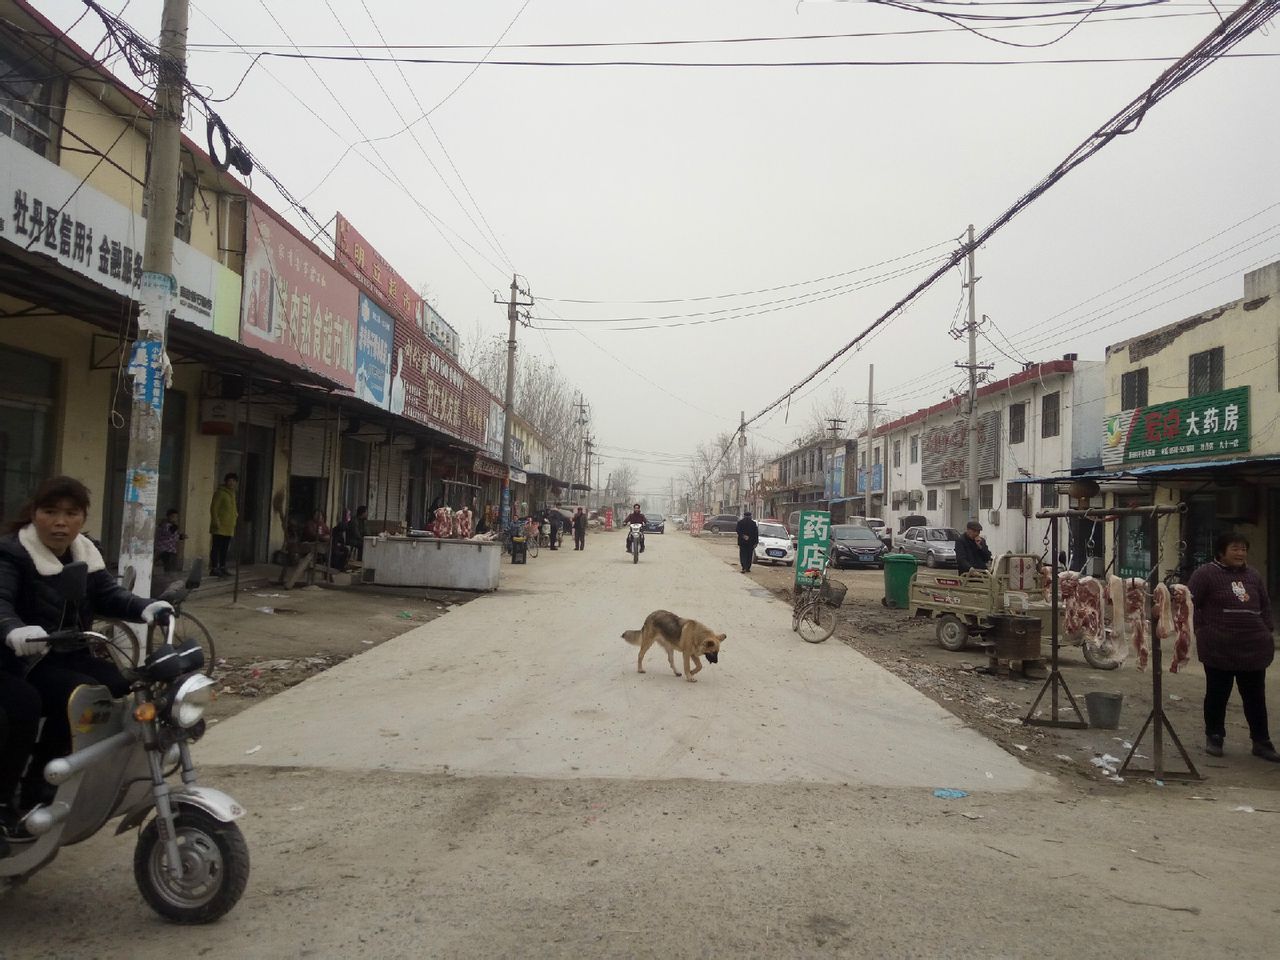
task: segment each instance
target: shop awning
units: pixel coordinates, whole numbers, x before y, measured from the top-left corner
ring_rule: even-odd
[[[1069,483],[1076,480],[1113,481],[1130,481],[1135,482],[1164,479],[1177,480],[1222,480],[1224,474],[1246,475],[1250,477],[1280,475],[1280,456],[1262,456],[1256,457],[1184,462],[1157,463],[1116,470],[1092,470],[1086,472],[1039,477],[1020,477],[1009,482],[1026,484],[1039,483]]]
[[[589,485],[581,483],[573,483],[570,485],[570,489],[575,490],[585,491],[589,491],[592,489]]]

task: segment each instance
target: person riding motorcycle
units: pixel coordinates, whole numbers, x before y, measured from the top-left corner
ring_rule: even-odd
[[[87,518],[91,496],[83,483],[70,477],[54,477],[43,482],[0,541],[0,672],[6,673],[6,690],[15,678],[36,691],[45,725],[15,805],[13,783],[0,779],[0,808],[12,819],[20,809],[34,807],[46,798],[47,788],[42,776],[45,762],[71,752],[71,730],[66,706],[73,691],[82,684],[104,684],[116,698],[128,693],[129,685],[115,665],[84,650],[52,652],[45,638],[52,632],[69,629],[90,630],[95,617],[111,617],[151,624],[174,614],[170,603],[137,596],[118,585],[107,569],[97,544],[80,532]],[[3,748],[0,778],[19,772],[23,761],[15,760],[15,750],[31,751],[30,739],[20,732],[33,725],[30,702],[23,715],[14,720],[14,704],[5,699],[10,731]],[[77,601],[64,596],[61,576],[64,566],[79,560],[88,566],[84,596]]]
[[[635,524],[639,524],[641,528],[640,535],[640,548],[642,553],[644,550],[644,544],[643,527],[646,521],[644,516],[640,509],[640,503],[634,504],[632,513],[625,519],[624,523],[628,525]],[[626,549],[629,554],[632,543],[632,535],[629,529],[626,544]]]

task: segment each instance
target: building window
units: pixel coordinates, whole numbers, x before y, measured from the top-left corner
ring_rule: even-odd
[[[1188,395],[1193,397],[1224,390],[1224,348],[1216,347],[1209,350],[1189,356],[1189,380]]]
[[[1008,509],[1013,510],[1023,510],[1025,484],[1013,482],[1007,484],[1006,495],[1006,504]]]
[[[1026,414],[1026,403],[1020,403],[1009,406],[1008,443],[1013,444],[1025,442]]]
[[[1059,505],[1059,493],[1056,483],[1052,482],[1045,482],[1041,484],[1041,505],[1043,509],[1057,509]]]
[[[992,484],[980,484],[979,489],[979,508],[989,510],[993,508],[994,504],[994,489]]]
[[[176,201],[174,237],[189,244],[191,238],[195,196],[198,184],[195,174],[182,170],[179,175],[178,193]],[[144,219],[148,217],[149,213],[146,193],[144,191],[142,213]],[[147,176],[149,177],[151,157],[148,147],[147,160]]]
[[[0,134],[11,138],[47,159],[53,159],[51,147],[55,130],[52,114],[56,81],[52,75],[57,72],[42,61],[12,48],[0,44]]]
[[[901,440],[893,440],[893,465],[896,469],[901,466],[901,449],[902,445]]]
[[[0,353],[0,522],[12,521],[39,484],[49,475],[53,459],[57,417],[55,408],[60,372],[56,361],[40,356],[18,351],[7,346]]]
[[[882,461],[882,448],[876,447],[873,451],[873,465],[879,465]]]
[[[938,491],[935,489],[929,489],[927,492],[927,510],[936,512],[938,503]]]
[[[919,462],[919,435],[912,435],[909,441],[909,457],[911,465]]]
[[[1060,430],[1060,392],[1054,392],[1045,395],[1042,399],[1041,434],[1042,438],[1058,437]]]
[[[866,465],[866,454],[864,450],[859,456],[859,467],[865,469]]]
[[[1131,410],[1146,406],[1148,402],[1148,393],[1149,371],[1146,367],[1124,373],[1121,377],[1121,410]]]

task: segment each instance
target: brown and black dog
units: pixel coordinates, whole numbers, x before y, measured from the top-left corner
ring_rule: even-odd
[[[625,630],[621,637],[628,642],[640,646],[636,672],[644,673],[643,661],[652,644],[659,644],[667,653],[669,663],[676,677],[682,676],[674,661],[674,655],[677,650],[682,654],[685,676],[689,682],[696,682],[695,674],[703,669],[700,657],[705,656],[710,663],[717,663],[720,646],[726,638],[726,634],[717,634],[700,622],[683,618],[664,610],[656,610],[647,617],[641,630]]]

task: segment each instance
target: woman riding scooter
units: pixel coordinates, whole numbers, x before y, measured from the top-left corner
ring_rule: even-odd
[[[82,684],[104,684],[117,698],[128,692],[129,684],[114,665],[85,651],[51,652],[43,638],[61,629],[89,629],[95,617],[110,617],[151,623],[173,614],[171,604],[136,596],[114,582],[95,543],[81,533],[91,501],[87,487],[71,477],[54,477],[43,482],[0,542],[0,670],[6,674],[5,687],[22,678],[38,694],[45,725],[15,809],[11,785],[0,781],[0,811],[7,807],[9,817],[46,799],[42,772],[46,762],[70,752],[71,734],[66,705],[73,691]],[[89,571],[84,599],[75,602],[62,595],[60,575],[65,564],[83,560]],[[10,730],[31,727],[29,698],[25,713],[16,719],[10,711]],[[6,696],[6,711],[14,709]],[[8,759],[10,744],[3,749]]]

